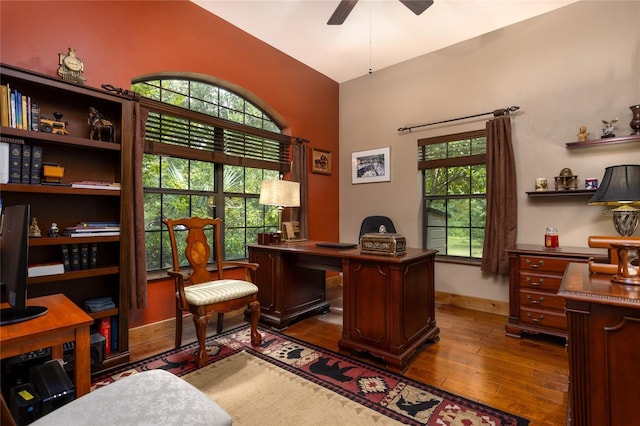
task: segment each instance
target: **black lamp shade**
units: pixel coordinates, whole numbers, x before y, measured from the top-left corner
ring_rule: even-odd
[[[601,183],[596,192],[588,202],[589,205],[609,205],[632,204],[640,204],[640,165],[619,165],[605,168],[605,173]]]

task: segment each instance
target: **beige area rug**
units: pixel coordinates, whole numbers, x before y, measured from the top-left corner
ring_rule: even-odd
[[[224,359],[183,376],[184,379],[206,394],[231,415],[235,426],[278,425],[398,425],[403,424],[325,388],[245,352],[241,351]]]

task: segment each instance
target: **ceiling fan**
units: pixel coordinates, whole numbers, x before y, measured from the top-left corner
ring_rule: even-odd
[[[326,24],[330,25],[341,25],[346,19],[358,1],[359,0],[341,0],[336,9]],[[398,0],[416,15],[419,15],[433,4],[435,0]]]

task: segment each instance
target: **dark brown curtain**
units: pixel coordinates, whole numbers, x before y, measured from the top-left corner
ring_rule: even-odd
[[[504,116],[488,121],[486,125],[487,135],[487,198],[485,234],[481,268],[483,272],[498,273],[508,273],[508,257],[505,249],[515,247],[517,227],[516,175],[511,134],[511,124],[510,117]]]
[[[141,107],[138,102],[133,102],[133,137],[130,174],[132,181],[131,208],[129,217],[129,227],[132,236],[129,240],[128,279],[130,286],[130,307],[139,309],[147,307],[147,279],[146,270],[147,266],[146,255],[144,213],[144,198],[142,180],[142,160],[144,149],[144,139],[145,125],[149,111]]]
[[[296,209],[292,209],[292,220],[298,221],[300,230],[299,235],[302,238],[308,238],[308,178],[307,155],[307,151],[306,140],[298,139],[293,146],[293,158],[291,172],[291,180],[300,182],[300,188],[301,192],[300,197],[300,208]]]

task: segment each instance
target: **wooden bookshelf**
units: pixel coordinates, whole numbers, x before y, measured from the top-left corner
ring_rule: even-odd
[[[92,366],[93,374],[129,362],[128,335],[129,285],[125,265],[128,258],[128,225],[121,219],[128,216],[126,209],[130,207],[131,185],[129,176],[131,141],[131,101],[99,89],[65,82],[56,76],[47,76],[3,64],[0,67],[1,84],[17,90],[38,104],[40,117],[54,118],[54,113],[62,113],[61,122],[65,122],[67,134],[48,133],[36,125],[37,131],[2,125],[0,142],[7,143],[11,141],[42,148],[42,161],[64,166],[64,174],[59,185],[25,182],[12,182],[0,184],[0,196],[4,205],[30,204],[32,217],[37,218],[42,237],[31,237],[29,244],[29,264],[61,261],[61,247],[86,244],[97,246],[96,264],[91,267],[69,270],[62,274],[28,278],[28,298],[63,293],[83,310],[86,299],[111,296],[117,308],[88,314],[96,321],[105,318],[117,319],[117,334],[118,350],[110,354],[100,366]],[[107,221],[120,223],[120,236],[94,236],[75,238],[63,235],[63,230],[86,221]],[[88,122],[89,107],[94,107],[114,124],[115,142],[91,140]],[[121,190],[73,188],[69,184],[85,180],[120,183]],[[48,237],[47,232],[52,223],[57,223],[61,237]]]

